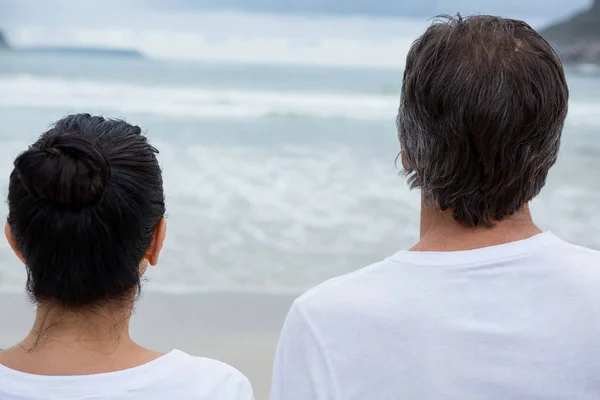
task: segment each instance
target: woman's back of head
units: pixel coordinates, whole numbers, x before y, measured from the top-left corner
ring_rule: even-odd
[[[161,172],[156,159],[156,151],[141,134],[140,129],[125,122],[86,115],[69,116],[58,122],[26,151],[17,157],[9,183],[7,237],[15,252],[27,265],[29,292],[39,304],[31,332],[17,345],[0,352],[0,399],[38,399],[45,398],[78,399],[82,397],[125,399],[160,399],[178,397],[205,399],[251,399],[252,391],[249,381],[234,368],[214,360],[192,356],[176,350],[163,354],[141,347],[132,340],[127,329],[132,303],[146,264],[156,264],[165,233],[164,213],[165,209]]]
[[[59,121],[14,161],[14,169],[10,177],[8,200],[9,209],[8,224],[14,245],[26,264],[28,276],[28,291],[37,302],[51,302],[69,309],[79,309],[117,300],[130,300],[140,284],[140,264],[152,243],[154,230],[165,214],[165,206],[161,171],[156,158],[157,150],[150,145],[138,127],[119,120],[112,120],[86,114],[70,115]]]

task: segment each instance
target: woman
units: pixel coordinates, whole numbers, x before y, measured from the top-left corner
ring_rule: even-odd
[[[162,354],[141,347],[130,338],[128,326],[134,303],[140,288],[140,279],[148,267],[157,263],[166,233],[165,208],[161,171],[156,158],[156,151],[141,134],[140,128],[127,123],[84,114],[69,116],[58,122],[26,151],[17,157],[10,179],[8,199],[9,213],[5,229],[7,239],[17,256],[26,266],[28,276],[27,289],[37,306],[36,317],[30,334],[14,347],[0,352],[0,400],[57,399],[169,399],[252,399],[252,390],[246,378],[232,367],[213,360],[193,357],[177,350]]]

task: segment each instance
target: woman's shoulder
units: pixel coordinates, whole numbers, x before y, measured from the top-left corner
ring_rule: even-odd
[[[83,392],[95,398],[128,399],[142,399],[147,400],[162,399],[231,400],[253,400],[252,386],[245,376],[232,366],[213,359],[192,356],[179,350],[174,350],[145,364],[127,369],[113,372],[72,376],[43,376],[26,373],[11,369],[0,364],[0,399],[16,399],[37,398],[41,392],[53,398],[70,399],[80,399]],[[16,393],[20,394],[16,397],[10,397]]]
[[[232,366],[223,362],[209,358],[192,356],[182,351],[176,350],[172,352],[180,361],[180,367],[177,374],[181,383],[187,386],[190,386],[196,390],[202,391],[197,395],[211,394],[210,398],[219,399],[232,399],[249,400],[253,399],[253,393],[251,385],[245,375]]]
[[[231,365],[225,363],[214,359],[203,357],[194,356],[179,350],[173,350],[187,367],[191,373],[198,373],[198,372],[210,374],[214,377],[241,379],[245,380],[246,378],[241,372]]]

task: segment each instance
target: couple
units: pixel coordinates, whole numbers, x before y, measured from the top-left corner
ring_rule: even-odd
[[[378,263],[315,287],[295,301],[285,321],[275,360],[271,396],[273,400],[486,399],[600,399],[600,253],[571,245],[540,229],[533,222],[527,204],[539,193],[558,154],[562,128],[567,112],[568,90],[560,61],[547,42],[523,22],[485,16],[437,21],[413,44],[406,63],[398,121],[402,163],[411,187],[422,189],[421,239],[411,250],[399,252]],[[0,398],[12,400],[53,399],[213,399],[250,400],[253,396],[250,382],[233,368],[213,360],[190,356],[177,350],[163,355],[136,345],[128,335],[129,320],[145,269],[158,262],[166,231],[162,177],[153,148],[135,125],[77,114],[61,120],[15,160],[9,187],[6,238],[29,273],[27,288],[38,307],[31,333],[16,346],[0,352]]]

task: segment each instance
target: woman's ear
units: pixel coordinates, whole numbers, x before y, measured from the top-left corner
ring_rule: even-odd
[[[20,250],[18,249],[16,241],[12,233],[10,226],[7,221],[5,224],[5,236],[7,240],[8,243],[12,249],[15,254],[24,265],[26,263],[24,258]]]
[[[163,216],[154,229],[152,242],[145,256],[145,258],[151,266],[155,266],[158,262],[159,258],[164,242],[166,236],[166,232],[167,228],[166,220]]]

